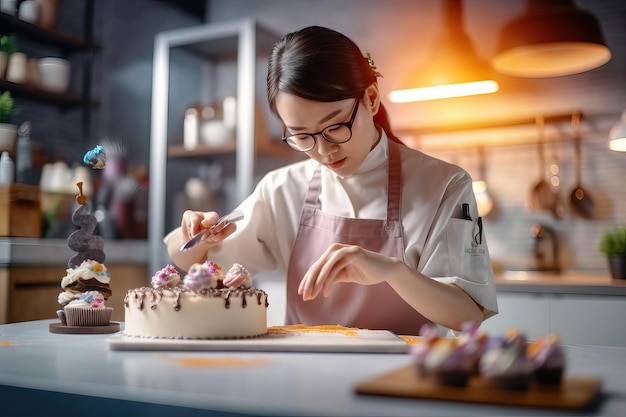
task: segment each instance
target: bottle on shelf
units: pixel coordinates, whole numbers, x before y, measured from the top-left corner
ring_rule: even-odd
[[[16,149],[15,174],[15,180],[19,183],[31,183],[30,175],[32,166],[32,143],[30,138],[31,126],[31,122],[27,121],[21,124],[17,130],[18,136]]]
[[[0,185],[6,186],[11,185],[14,181],[14,162],[10,156],[8,151],[3,151],[0,157]]]

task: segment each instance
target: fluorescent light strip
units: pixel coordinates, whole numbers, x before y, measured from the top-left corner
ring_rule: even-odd
[[[431,100],[493,93],[498,91],[499,87],[497,83],[491,80],[473,82],[427,87],[393,91],[389,95],[390,101],[396,103],[402,103]]]

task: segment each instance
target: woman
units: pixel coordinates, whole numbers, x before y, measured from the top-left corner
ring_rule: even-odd
[[[196,233],[215,224],[219,218],[216,212],[185,211],[180,226],[165,238],[171,258],[178,267],[185,270],[195,263],[209,259],[226,265],[241,261],[252,273],[281,268],[287,275],[287,323],[334,324],[373,329],[387,329],[400,334],[418,334],[422,325],[430,321],[457,331],[466,320],[478,323],[497,312],[495,289],[489,257],[468,174],[460,168],[404,146],[393,133],[379,94],[376,68],[351,40],[338,32],[320,27],[309,27],[287,35],[273,46],[268,67],[267,91],[270,107],[285,125],[284,142],[296,151],[304,152],[310,159],[281,168],[266,175],[239,208],[245,213],[244,219],[205,239],[204,243],[187,252],[180,252],[181,245]],[[462,219],[464,203],[472,220]]]

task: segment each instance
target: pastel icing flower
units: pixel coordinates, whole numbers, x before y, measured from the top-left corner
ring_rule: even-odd
[[[179,285],[181,281],[180,276],[178,272],[175,267],[171,265],[167,265],[167,266],[156,272],[154,276],[152,277],[151,282],[152,287],[157,288],[171,288]]]
[[[89,306],[95,308],[105,308],[105,300],[104,295],[97,291],[87,291],[89,292],[82,293],[68,304],[74,306]]]
[[[212,289],[217,287],[218,281],[222,279],[221,268],[216,264],[210,261],[208,261],[202,264],[197,263],[192,265],[184,278],[184,285],[191,290],[198,291],[202,289]]]
[[[250,273],[246,268],[236,262],[229,270],[225,276],[223,281],[225,286],[232,287],[243,287],[248,288],[252,287],[252,277]]]

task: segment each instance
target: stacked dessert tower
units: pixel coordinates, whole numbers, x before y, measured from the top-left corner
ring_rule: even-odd
[[[98,221],[91,211],[86,197],[83,193],[83,182],[77,182],[79,193],[76,199],[78,206],[72,216],[72,222],[79,228],[70,234],[67,241],[68,247],[77,253],[68,262],[68,268],[65,275],[61,281],[61,292],[58,297],[58,302],[64,307],[56,312],[62,322],[50,327],[51,332],[64,333],[111,333],[119,330],[119,323],[110,323],[113,308],[105,306],[105,302],[112,294],[109,283],[111,278],[104,263],[105,259],[104,242],[102,237],[94,234]],[[103,150],[99,147],[100,156],[100,160],[104,160],[105,156]],[[105,167],[103,163],[98,168]]]

